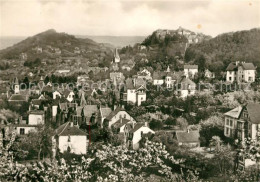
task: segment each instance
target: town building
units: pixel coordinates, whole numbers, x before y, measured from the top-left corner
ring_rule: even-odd
[[[88,144],[87,135],[84,131],[80,130],[77,125],[74,125],[73,122],[66,122],[56,129],[55,134],[56,135],[52,136],[52,147],[53,157],[55,157],[57,153],[58,150],[62,153],[66,152],[71,153],[78,154],[78,155],[87,153],[87,148]]]
[[[192,131],[189,130],[185,131],[177,131],[175,135],[175,139],[177,140],[179,146],[180,145],[190,147],[200,147],[200,141],[199,139],[200,135],[198,130]]]
[[[215,73],[211,71],[208,69],[206,69],[204,75],[205,75],[205,79],[206,78],[212,79],[215,78]]]
[[[124,82],[126,82],[125,87],[126,92],[124,93],[123,100],[127,102],[130,102],[134,104],[141,105],[142,102],[146,101],[146,81],[140,78],[134,79],[129,78]]]
[[[256,68],[253,63],[247,63],[243,62],[241,63],[238,61],[237,61],[229,64],[226,70],[226,81],[231,82],[231,83],[235,81],[238,82],[253,82],[255,81],[256,73]]]
[[[179,82],[176,89],[176,93],[179,97],[183,98],[186,98],[187,96],[194,95],[196,91],[196,84],[188,78],[184,77],[183,77],[180,82],[180,84]]]
[[[198,72],[198,65],[184,65],[184,75],[188,78],[189,78],[193,79]]]
[[[113,109],[116,109],[113,111],[105,118],[103,123],[103,127],[106,127],[111,128],[111,127],[117,120],[122,118],[127,119],[131,121],[135,121],[135,119],[126,112],[124,108],[118,107]]]
[[[260,134],[260,104],[258,103],[248,103],[248,104],[244,106],[240,106],[226,113],[225,114],[224,135],[227,137],[235,139],[244,140],[244,139],[249,137],[254,140],[259,140]]]
[[[147,122],[143,123],[139,123],[135,124],[133,128],[130,132],[130,145],[129,147],[135,150],[139,149],[139,143],[142,138],[144,134],[148,134],[149,133],[154,134],[155,132],[149,128]]]

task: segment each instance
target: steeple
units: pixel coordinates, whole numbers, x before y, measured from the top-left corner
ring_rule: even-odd
[[[19,94],[20,92],[19,82],[17,76],[14,81],[14,86],[13,84],[14,88],[14,92],[15,94]]]
[[[166,72],[169,73],[170,71],[170,69],[168,65]]]
[[[118,49],[115,49],[114,60],[115,63],[119,63],[120,61],[119,52],[118,54]]]
[[[86,104],[85,96],[85,92],[83,90],[81,94],[80,106],[83,106],[83,108]]]

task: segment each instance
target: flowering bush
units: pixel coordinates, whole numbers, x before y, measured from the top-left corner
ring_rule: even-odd
[[[89,153],[87,158],[82,157],[80,161],[72,160],[69,165],[63,158],[59,161],[47,162],[42,162],[40,161],[25,165],[15,163],[13,160],[11,151],[9,149],[16,136],[13,136],[8,146],[3,151],[0,157],[0,181],[64,181],[141,181],[198,181],[197,175],[190,171],[186,174],[181,173],[181,174],[174,173],[169,165],[175,163],[175,159],[165,150],[165,146],[159,143],[148,141],[144,144],[144,148],[135,151],[126,149],[121,146],[103,145],[100,148],[92,149]]]

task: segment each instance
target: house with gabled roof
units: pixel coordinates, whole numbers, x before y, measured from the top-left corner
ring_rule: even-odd
[[[231,62],[228,66],[226,70],[226,81],[231,82],[231,83],[235,81],[240,82],[254,82],[255,80],[256,72],[256,68],[253,63],[247,63],[243,62],[241,63],[238,61],[234,62]]]
[[[53,155],[55,156],[58,150],[62,153],[67,152],[77,154],[86,154],[87,152],[88,141],[87,138],[87,133],[86,133],[78,128],[78,126],[73,124],[73,122],[66,122],[56,129],[55,133],[56,134],[52,136],[52,147]]]
[[[260,103],[248,103],[248,104],[244,106],[240,106],[226,113],[225,112],[225,116],[224,135],[226,136],[235,139],[244,140],[244,139],[249,137],[254,140],[259,140],[260,136]]]
[[[189,78],[194,78],[194,77],[198,72],[198,65],[184,65],[184,74],[187,78],[191,77]]]
[[[128,112],[126,112],[124,108],[118,107],[113,111],[105,118],[103,123],[103,127],[106,127],[111,128],[111,127],[117,120],[122,118],[127,119],[131,121],[135,121],[135,119],[131,116],[130,116]]]
[[[99,110],[100,116],[100,124],[101,128],[103,128],[103,124],[104,120],[107,116],[110,116],[108,115],[112,112],[111,108],[107,107],[103,107],[101,106]]]
[[[126,98],[125,102],[132,102],[134,104],[141,105],[142,102],[146,101],[146,82],[145,80],[141,78],[137,78],[133,79],[132,78],[128,78],[125,82],[125,91],[124,95],[127,95],[123,98]]]
[[[137,150],[139,147],[139,143],[143,136],[143,134],[147,134],[149,133],[154,134],[155,132],[149,128],[147,122],[143,123],[136,123],[133,128],[129,131],[130,133],[130,144],[129,142],[130,146],[129,147],[135,150]]]
[[[192,131],[189,130],[185,131],[177,131],[175,134],[175,138],[177,141],[179,146],[180,145],[191,147],[199,147],[200,145],[200,141],[199,139],[200,135],[198,130]]]
[[[179,97],[184,98],[188,97],[186,96],[194,95],[196,91],[196,84],[188,78],[185,77],[184,76],[178,84],[176,89],[176,93]]]

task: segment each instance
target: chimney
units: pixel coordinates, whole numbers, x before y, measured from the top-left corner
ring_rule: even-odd
[[[115,104],[113,109],[114,111],[117,107],[117,104],[116,106]]]
[[[144,126],[147,127],[148,127],[148,122],[144,122]]]
[[[70,121],[70,127],[73,127],[74,126],[72,121],[71,123]]]
[[[123,110],[124,108],[125,110],[125,105],[124,104],[121,106]]]
[[[187,133],[190,133],[190,131],[191,130],[187,129]]]
[[[239,61],[236,61],[235,65],[236,63],[236,67],[237,65],[238,67]]]

